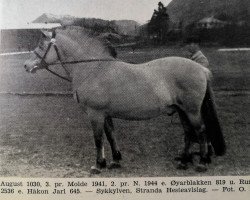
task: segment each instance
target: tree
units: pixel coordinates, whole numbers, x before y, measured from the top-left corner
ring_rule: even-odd
[[[161,43],[165,42],[167,38],[167,36],[169,25],[169,16],[167,12],[167,8],[161,3],[163,2],[159,2],[158,5],[158,10],[154,10],[154,12],[150,21],[149,22],[148,27],[148,31],[149,35],[150,35],[157,39],[158,42]]]

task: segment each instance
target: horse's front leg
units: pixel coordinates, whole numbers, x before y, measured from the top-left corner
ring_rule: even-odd
[[[94,139],[96,148],[96,165],[91,167],[91,174],[97,174],[101,173],[101,169],[106,167],[106,161],[104,153],[103,136],[104,118],[103,121],[99,118],[100,119],[92,119],[91,122],[92,127],[94,135]]]
[[[118,147],[117,144],[116,140],[112,132],[114,131],[114,129],[113,122],[111,117],[107,117],[105,118],[104,127],[105,133],[110,144],[112,152],[113,161],[110,163],[109,168],[110,169],[116,168],[120,168],[121,166],[119,161],[123,158],[122,157]]]

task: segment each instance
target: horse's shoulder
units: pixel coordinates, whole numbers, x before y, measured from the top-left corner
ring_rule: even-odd
[[[92,83],[86,84],[82,84],[76,89],[78,97],[78,100],[85,105],[91,107],[99,108],[101,107],[105,107],[108,103],[109,100],[107,90],[106,84],[101,83],[101,81],[93,81]]]

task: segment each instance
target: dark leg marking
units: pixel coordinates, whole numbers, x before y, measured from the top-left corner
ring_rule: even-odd
[[[182,169],[186,170],[188,167],[188,163],[193,163],[192,153],[191,155],[190,150],[192,143],[191,137],[194,133],[194,130],[185,112],[179,109],[178,111],[181,123],[183,127],[185,136],[184,135],[184,140],[185,144],[183,153],[182,154],[179,159],[180,161],[179,166],[178,164],[178,169]]]
[[[111,147],[113,160],[114,161],[110,163],[109,169],[118,168],[122,167],[121,166],[119,162],[122,158],[121,154],[118,148],[116,140],[112,132],[114,131],[114,129],[113,122],[111,117],[106,117],[105,120],[104,125],[104,129],[107,139],[109,142]]]
[[[106,167],[106,161],[104,155],[103,137],[103,121],[102,123],[97,121],[91,121],[92,128],[93,130],[95,143],[97,155],[96,162],[96,166],[92,166],[91,168],[91,172],[92,174],[96,174],[101,173],[101,169]]]
[[[207,170],[207,164],[212,161],[208,155],[208,150],[207,137],[206,132],[205,125],[201,117],[200,111],[195,114],[189,114],[189,118],[191,123],[193,124],[195,131],[195,132],[198,137],[200,148],[200,161],[197,167],[196,166],[196,171],[201,172],[203,172]]]

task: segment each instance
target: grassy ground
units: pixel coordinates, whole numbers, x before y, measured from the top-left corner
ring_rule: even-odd
[[[95,158],[94,145],[91,129],[85,114],[80,110],[78,106],[70,97],[60,96],[40,97],[0,95],[0,108],[2,112],[0,119],[1,128],[0,145],[0,157],[1,163],[0,176],[16,176],[35,177],[39,176],[62,177],[84,177],[89,176],[88,172],[89,168],[94,162]],[[250,173],[249,164],[249,150],[250,138],[248,130],[249,121],[248,120],[249,109],[245,102],[246,96],[232,96],[217,94],[220,115],[228,148],[226,156],[214,158],[208,172],[201,174],[196,173],[193,166],[186,171],[181,171],[176,169],[176,163],[173,158],[182,150],[183,140],[183,136],[181,127],[178,117],[174,116],[171,124],[171,118],[163,116],[147,121],[130,121],[114,120],[116,130],[115,134],[123,154],[122,169],[111,172],[105,169],[101,176],[181,176],[208,175],[242,175]],[[110,152],[108,144],[106,142],[107,157],[110,161]]]
[[[61,95],[55,96],[24,96],[7,94],[4,92],[17,93],[25,93],[63,92],[70,91],[70,85],[63,81],[44,72],[39,72],[34,75],[26,74],[23,69],[22,64],[26,57],[26,55],[11,57],[1,57],[0,74],[0,111],[0,176],[43,177],[89,177],[89,169],[95,160],[94,142],[90,126],[86,116],[70,96]],[[192,165],[187,171],[177,170],[174,158],[182,150],[183,140],[183,132],[177,116],[171,117],[163,116],[147,121],[131,121],[115,120],[115,134],[123,155],[122,168],[114,171],[105,170],[100,176],[105,177],[158,176],[184,176],[207,175],[250,175],[250,156],[249,113],[249,66],[250,56],[249,52],[225,53],[220,53],[212,49],[203,49],[211,63],[211,69],[214,74],[214,85],[219,114],[221,119],[228,148],[227,154],[222,157],[213,158],[213,162],[206,173],[196,173]],[[172,55],[185,55],[176,48],[169,49],[161,48],[159,49],[139,49],[133,54],[127,50],[119,51],[120,59],[137,63],[161,57]],[[110,161],[110,149],[106,142],[107,157]],[[229,93],[224,90],[234,91]]]

